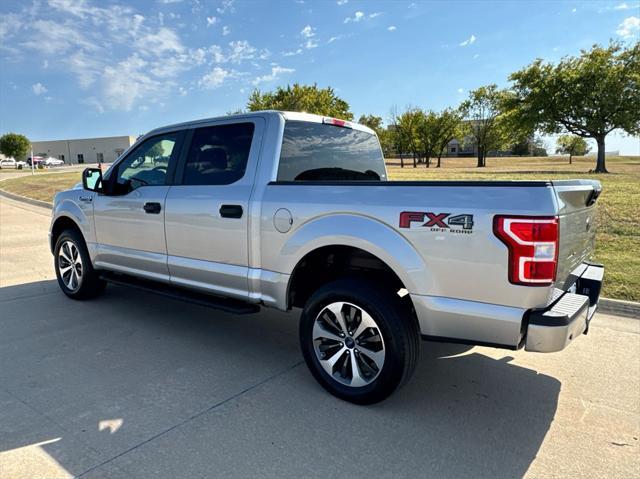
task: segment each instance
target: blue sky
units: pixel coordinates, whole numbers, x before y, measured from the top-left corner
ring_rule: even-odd
[[[508,74],[540,57],[551,62],[612,38],[629,42],[639,40],[640,12],[639,2],[557,1],[470,1],[262,0],[156,0],[127,2],[87,0],[1,1],[0,6],[0,133],[16,130],[35,140],[138,134],[160,125],[223,114],[244,106],[249,93],[256,87],[266,90],[294,82],[332,86],[350,105],[357,118],[362,113],[373,113],[387,118],[393,105],[401,109],[409,105],[435,109],[457,105],[471,89],[493,82],[506,87]],[[607,150],[620,150],[626,154],[640,154],[640,139],[613,135],[608,139]]]

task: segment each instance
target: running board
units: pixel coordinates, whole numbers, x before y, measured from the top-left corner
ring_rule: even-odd
[[[100,277],[107,282],[114,284],[154,293],[163,296],[208,307],[229,313],[240,314],[250,314],[260,312],[260,306],[240,300],[207,294],[156,281],[144,279],[125,274],[110,272],[101,272]]]

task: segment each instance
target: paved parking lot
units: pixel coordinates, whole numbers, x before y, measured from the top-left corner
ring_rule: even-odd
[[[423,343],[421,362],[411,382],[385,403],[362,408],[338,400],[325,393],[306,371],[297,344],[297,311],[286,314],[267,310],[255,315],[235,316],[119,287],[110,287],[102,298],[88,302],[72,302],[58,291],[46,243],[49,211],[0,198],[0,478],[109,477],[375,477],[602,477],[631,478],[640,476],[640,321],[598,314],[590,333],[561,354],[539,355],[477,347]]]

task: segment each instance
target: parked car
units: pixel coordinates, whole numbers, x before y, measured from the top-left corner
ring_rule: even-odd
[[[64,160],[59,159],[52,157],[48,157],[43,161],[43,165],[47,167],[58,166],[64,165],[65,164]]]
[[[26,162],[29,167],[31,167],[33,162],[33,165],[37,167],[38,165],[42,164],[45,160],[45,158],[40,156],[34,156],[33,159],[31,157],[27,158]]]
[[[594,250],[596,201],[602,189],[598,181],[389,181],[376,133],[364,126],[323,116],[285,112],[257,112],[163,127],[146,134],[104,173],[92,167],[84,170],[82,187],[57,194],[54,202],[50,239],[59,286],[70,299],[88,299],[98,296],[109,282],[140,288],[237,313],[255,313],[261,305],[284,310],[301,307],[300,342],[305,362],[318,383],[337,397],[360,404],[380,402],[408,380],[417,364],[421,338],[541,352],[558,352],[587,331],[597,307],[604,269],[590,259]],[[160,145],[169,158],[167,167],[140,160]]]
[[[14,159],[15,158],[7,158],[0,160],[0,169],[7,169],[12,168],[17,169],[21,169],[26,166],[27,166],[27,163],[23,161],[19,161]]]

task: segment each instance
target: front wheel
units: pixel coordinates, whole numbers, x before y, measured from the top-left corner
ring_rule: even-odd
[[[317,381],[332,394],[342,399],[359,404],[371,404],[384,400],[408,380],[415,368],[419,354],[420,343],[419,328],[410,310],[392,290],[382,288],[375,283],[364,279],[349,278],[335,281],[320,288],[308,301],[303,311],[300,322],[300,341],[305,362]]]
[[[67,296],[73,299],[89,299],[100,295],[106,287],[106,283],[100,279],[97,273],[93,268],[84,240],[78,231],[69,229],[61,233],[56,242],[54,250],[54,265],[57,278],[60,287]]]

